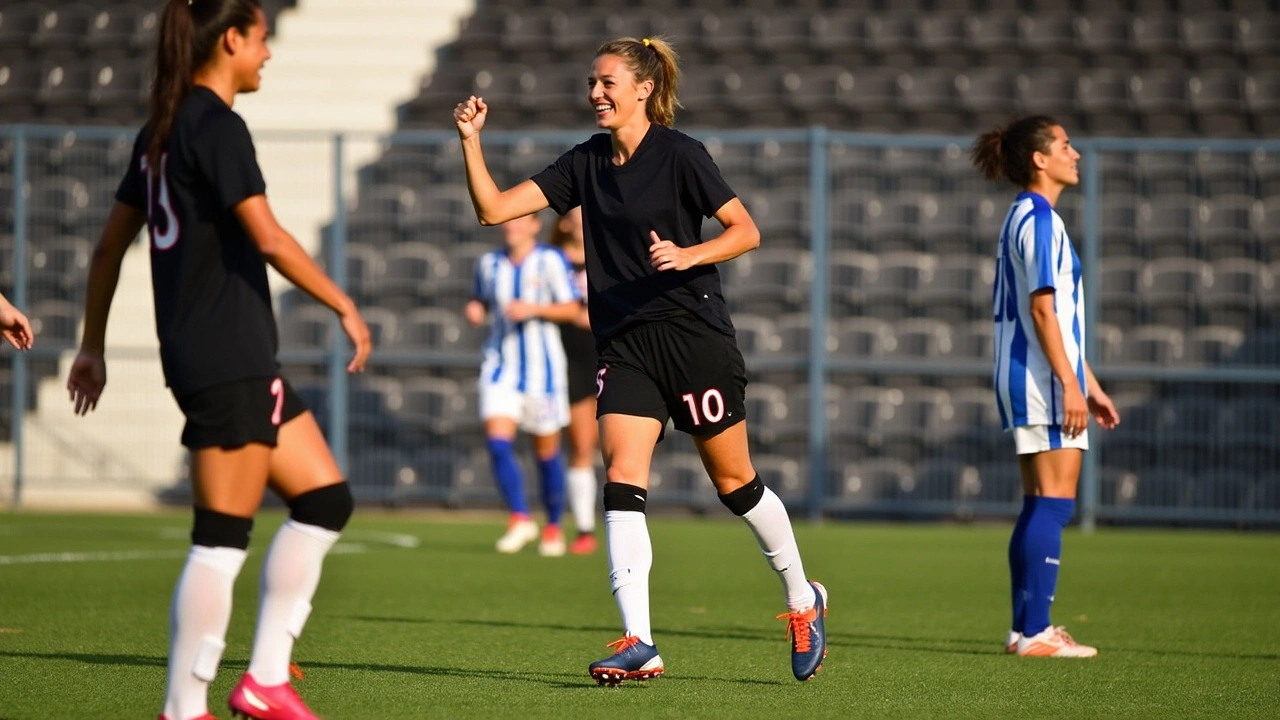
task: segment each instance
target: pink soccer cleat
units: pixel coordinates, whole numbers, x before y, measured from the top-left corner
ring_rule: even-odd
[[[289,683],[268,687],[261,686],[246,672],[231,694],[228,703],[232,716],[238,718],[250,718],[254,720],[320,720],[309,709]]]

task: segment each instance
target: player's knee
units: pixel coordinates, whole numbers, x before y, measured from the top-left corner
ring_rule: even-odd
[[[297,522],[319,527],[339,533],[346,525],[354,509],[354,501],[348,484],[344,481],[323,487],[299,495],[287,501],[291,519]]]
[[[646,509],[647,499],[647,489],[638,486],[617,482],[607,482],[604,487],[603,495],[605,511],[628,511],[644,513]]]
[[[193,527],[191,535],[192,544],[207,547],[225,547],[243,550],[247,549],[253,524],[253,519],[234,516],[195,506]]]
[[[765,487],[758,474],[752,481],[729,493],[718,496],[720,500],[734,515],[742,516],[754,509],[759,503],[763,496]]]

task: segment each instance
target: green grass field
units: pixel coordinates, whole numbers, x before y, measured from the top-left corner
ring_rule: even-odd
[[[499,556],[490,548],[502,526],[498,517],[364,515],[359,515],[328,563],[313,614],[294,656],[307,673],[298,690],[323,718],[452,718],[929,717],[1228,718],[1280,716],[1280,540],[1274,535],[1184,531],[1104,531],[1092,536],[1069,533],[1053,620],[1101,651],[1095,660],[1017,659],[1000,652],[1008,622],[1005,548],[1009,528],[835,524],[797,527],[808,572],[830,589],[830,653],[821,674],[803,685],[790,677],[779,583],[760,556],[749,531],[733,520],[654,519],[653,623],[668,674],[652,683],[598,688],[584,671],[622,633],[608,587],[606,557]],[[169,594],[185,553],[189,514],[140,516],[0,516],[0,719],[155,718],[163,692]],[[223,667],[211,690],[211,709],[225,719],[225,697],[248,662],[261,554],[281,516],[260,517],[252,554],[239,583]]]

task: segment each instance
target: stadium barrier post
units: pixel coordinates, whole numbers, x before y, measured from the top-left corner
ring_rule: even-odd
[[[349,382],[344,360],[346,348],[345,337],[338,319],[335,315],[331,320],[330,344],[328,349],[329,403],[329,443],[340,470],[345,478],[349,470],[348,453],[348,390]],[[347,218],[344,197],[344,134],[336,133],[333,137],[333,167],[334,215],[333,230],[329,247],[328,267],[332,280],[345,292],[349,293],[346,266]]]
[[[1099,209],[1100,197],[1100,152],[1096,145],[1088,144],[1083,151],[1084,171],[1083,192],[1084,251],[1083,274],[1085,315],[1086,319],[1084,338],[1087,360],[1092,368],[1096,365],[1099,357],[1096,326],[1100,319],[1098,297],[1100,251]],[[1084,454],[1081,481],[1081,531],[1090,534],[1095,530],[1100,491],[1100,451],[1103,444],[1101,429],[1096,427],[1090,438],[1090,450]]]
[[[27,232],[27,204],[23,190],[27,182],[27,135],[25,125],[16,127],[15,135],[13,168],[14,230],[13,265],[14,271],[11,303],[27,313]],[[27,391],[27,358],[23,352],[13,352],[12,357],[11,438],[14,448],[14,476],[11,505],[13,512],[21,507],[25,468],[25,448],[23,428]]]
[[[826,475],[827,423],[825,390],[826,382],[826,332],[828,312],[828,193],[828,136],[826,126],[812,126],[809,133],[810,165],[810,245],[813,268],[811,284],[809,365],[808,370],[809,400],[809,498],[808,517],[811,522],[819,522],[822,517]]]

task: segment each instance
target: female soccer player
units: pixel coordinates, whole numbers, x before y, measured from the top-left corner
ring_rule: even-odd
[[[645,514],[651,456],[669,418],[678,430],[691,434],[723,504],[745,520],[785,587],[788,627],[792,640],[792,669],[797,679],[806,680],[819,670],[825,651],[825,588],[806,579],[789,518],[781,500],[762,483],[750,462],[744,418],[745,371],[715,266],[759,246],[759,232],[743,205],[725,182],[702,144],[673,129],[679,71],[675,52],[664,40],[622,38],[602,44],[588,75],[588,99],[602,133],[571,149],[538,175],[506,191],[499,191],[484,163],[479,136],[489,110],[482,98],[471,97],[454,108],[471,194],[480,223],[490,226],[549,207],[561,214],[582,206],[591,327],[599,349],[597,412],[606,479],[604,501],[611,585],[626,629],[612,656],[590,664],[589,673],[601,684],[657,677],[664,669],[650,630],[649,585],[652,551]],[[704,217],[714,217],[725,227],[721,236],[703,241],[700,228]]]
[[[32,347],[34,335],[27,317],[7,300],[4,296],[0,294],[0,334],[17,350],[27,350]]]
[[[208,719],[207,690],[223,654],[235,580],[245,560],[254,518],[267,485],[285,500],[291,513],[267,550],[262,569],[258,621],[249,667],[229,697],[231,713],[266,720],[305,720],[315,717],[288,683],[291,650],[307,619],[323,561],[352,512],[352,496],[311,413],[279,373],[276,331],[264,261],[337,313],[356,350],[347,371],[361,372],[370,351],[370,333],[352,302],[273,218],[248,128],[231,107],[238,93],[258,90],[262,66],[268,58],[266,18],[255,0],[168,0],[161,21],[149,120],[137,136],[131,160],[93,256],[88,281],[84,335],[67,384],[78,414],[95,408],[105,384],[104,335],[124,253],[144,224],[148,226],[157,331],[165,379],[187,420],[181,441],[191,452],[194,511],[191,550],[172,597],[171,640],[162,720]]]
[[[594,465],[599,443],[596,417],[595,380],[598,358],[587,312],[584,305],[572,321],[558,324],[567,360],[570,415],[568,430],[570,453],[567,476],[568,504],[575,521],[577,536],[568,549],[575,554],[592,554],[596,549],[595,512],[598,493]],[[552,229],[550,242],[562,250],[574,268],[574,284],[585,302],[587,290],[581,208],[575,207],[557,220]]]
[[[1063,128],[1050,117],[1039,115],[1024,118],[980,136],[972,147],[972,161],[989,180],[1004,178],[1022,188],[1009,210],[999,242],[994,297],[996,360],[993,377],[1004,431],[1013,433],[1025,497],[1009,546],[1014,623],[1006,641],[1006,651],[1023,656],[1094,657],[1098,650],[1077,643],[1060,627],[1051,625],[1048,614],[1055,594],[1061,555],[1062,531],[1072,517],[1083,452],[1088,446],[1087,424],[1090,412],[1104,429],[1119,423],[1119,414],[1085,361],[1082,269],[1061,218],[1053,208],[1064,189],[1078,184],[1077,153]]]
[[[466,318],[475,326],[481,325],[492,310],[492,326],[484,347],[479,382],[480,408],[495,477],[511,514],[506,533],[495,543],[498,552],[515,553],[539,536],[537,523],[531,519],[525,496],[524,479],[512,446],[518,426],[532,435],[548,522],[542,533],[538,551],[545,556],[564,556],[566,545],[560,522],[564,504],[565,474],[560,449],[560,431],[569,423],[569,405],[564,351],[556,322],[569,320],[580,312],[579,294],[573,284],[567,260],[561,250],[537,243],[541,222],[535,213],[503,223],[506,249],[487,253],[477,261],[474,295],[465,308]]]

